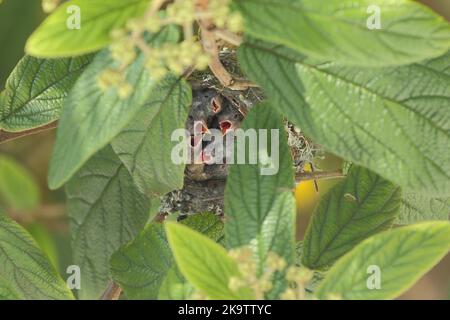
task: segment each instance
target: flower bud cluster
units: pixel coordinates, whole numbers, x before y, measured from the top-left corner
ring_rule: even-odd
[[[60,0],[42,0],[42,8],[45,13],[49,13],[53,11],[57,8],[60,3]]]
[[[236,291],[242,288],[250,288],[254,295],[255,299],[260,300],[264,300],[265,294],[271,291],[273,287],[273,277],[276,272],[281,272],[286,268],[287,264],[283,258],[272,252],[267,253],[265,269],[259,272],[253,256],[253,251],[249,246],[230,250],[229,255],[238,263],[238,267],[241,274],[241,277],[232,277],[229,282],[229,286],[230,290]]]
[[[195,0],[176,0],[167,6],[165,12],[159,12],[151,6],[142,18],[130,19],[124,29],[115,30],[111,33],[112,43],[110,47],[111,55],[121,66],[116,70],[107,70],[99,76],[98,81],[101,88],[107,88],[108,84],[115,86],[122,92],[121,97],[126,97],[132,90],[126,82],[124,76],[120,77],[117,73],[124,73],[127,67],[136,60],[138,50],[145,54],[145,67],[155,79],[161,79],[170,72],[181,76],[189,68],[200,70],[206,69],[210,61],[210,56],[203,49],[201,44],[193,34],[195,22],[200,19],[209,19],[217,28],[227,28],[233,32],[239,32],[242,28],[242,19],[239,13],[230,11],[231,0],[208,0],[206,8],[201,8],[197,5]],[[156,33],[169,24],[181,26],[184,31],[184,40],[178,43],[167,43],[161,46],[153,46],[146,43],[143,38],[144,32]],[[43,0],[51,2],[60,0]]]

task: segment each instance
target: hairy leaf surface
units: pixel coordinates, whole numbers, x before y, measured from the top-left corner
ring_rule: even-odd
[[[83,299],[98,299],[106,287],[109,277],[109,260],[111,255],[123,245],[134,238],[142,229],[149,218],[150,200],[137,189],[128,171],[109,145],[86,163],[69,182],[66,187],[68,202],[68,213],[70,217],[74,263],[81,268],[82,284],[79,297]]]
[[[247,32],[252,36],[264,40],[284,45],[315,58],[329,60],[348,65],[371,66],[385,66],[412,63],[444,54],[450,47],[450,26],[445,20],[423,5],[409,0],[329,0],[325,1],[311,0],[240,0],[236,2],[245,19]],[[378,11],[380,15],[381,29],[372,29],[367,26],[373,24],[373,16]]]
[[[0,278],[0,301],[3,300],[17,300],[24,299],[22,295],[21,295],[13,289],[11,287],[4,279]]]
[[[60,187],[69,180],[72,175],[93,155],[113,140],[135,116],[138,111],[144,106],[156,83],[144,66],[144,57],[141,53],[134,63],[129,66],[125,72],[127,81],[133,88],[133,92],[126,98],[120,98],[115,87],[110,88],[104,92],[98,87],[97,78],[101,72],[108,68],[117,68],[119,64],[110,57],[109,51],[105,49],[97,55],[92,63],[78,80],[65,102],[59,125],[56,143],[49,169],[49,186],[53,189]],[[178,32],[171,28],[167,28],[157,34],[153,35],[149,41],[155,45],[178,39]]]
[[[370,69],[335,66],[331,63],[317,63],[281,46],[260,42],[251,42],[242,48],[239,55],[241,64],[251,78],[262,85],[270,99],[271,104],[300,127],[317,143],[323,145],[325,149],[355,163],[366,167],[403,187],[405,191],[416,191],[426,194],[447,195],[450,190],[450,154],[446,148],[450,143],[450,88],[448,84],[450,80],[450,53],[432,60],[403,67]]]
[[[27,130],[45,125],[59,118],[64,100],[75,82],[87,66],[92,60],[92,55],[80,56],[82,57],[59,59],[39,59],[29,56],[25,56],[18,64],[13,71],[6,83],[5,90],[0,94],[3,96],[0,100],[0,129],[13,132]]]
[[[294,255],[294,235],[295,203],[292,193],[294,174],[293,176],[292,162],[281,116],[267,105],[260,105],[253,108],[243,122],[242,129],[267,129],[267,133],[261,135],[258,141],[247,141],[245,149],[246,160],[251,155],[255,153],[263,157],[266,150],[268,156],[274,155],[273,150],[279,150],[279,160],[274,156],[273,168],[278,168],[270,175],[263,175],[261,169],[265,167],[260,158],[257,164],[241,164],[231,165],[225,193],[225,213],[227,217],[226,232],[226,241],[229,247],[233,248],[248,245],[254,246],[261,264],[265,261],[266,254],[270,251],[274,252],[285,258],[288,262],[292,263]],[[268,144],[267,149],[255,150],[258,144],[264,144],[263,136],[267,137]],[[279,135],[275,144],[271,142],[272,135],[271,130],[277,131]]]
[[[184,299],[193,290],[180,273],[174,262],[165,233],[164,226],[160,223],[151,223],[133,241],[122,248],[113,255],[111,259],[111,271],[113,278],[121,287],[129,299]],[[211,239],[215,241],[221,240],[223,236],[223,225],[217,216],[210,214],[197,214],[189,217],[181,221],[181,223],[204,234]]]
[[[245,145],[245,149],[239,150],[239,140],[237,143],[236,154],[245,154],[246,164],[231,165],[225,192],[225,203],[224,210],[227,218],[227,222],[225,227],[226,241],[229,248],[233,248],[250,245],[254,250],[259,273],[263,270],[269,252],[275,253],[286,260],[288,264],[294,263],[295,239],[295,200],[292,192],[294,176],[291,154],[287,144],[287,139],[282,118],[275,110],[266,104],[253,107],[242,124],[242,130],[255,130],[259,135],[255,141],[248,139]],[[280,279],[269,294],[269,298],[276,298],[286,284]],[[249,160],[253,154],[259,157],[256,164],[250,164]],[[273,169],[264,174],[262,169]],[[273,158],[271,162],[267,162],[269,156]],[[278,137],[273,135],[277,131]]]
[[[182,188],[184,176],[184,165],[177,165],[173,163],[171,156],[172,149],[176,142],[171,142],[171,136],[175,129],[184,129],[187,116],[192,97],[190,85],[174,76],[169,76],[157,84],[146,103],[127,127],[113,140],[112,145],[114,149],[131,173],[140,190],[147,194],[162,195],[173,190]]]
[[[450,216],[450,197],[441,197],[437,198],[410,192],[405,194],[402,199],[402,203],[399,216],[395,223],[400,224],[410,224],[427,220],[449,220]]]
[[[6,298],[19,298],[37,300],[45,300],[52,299],[60,300],[73,299],[73,295],[64,282],[30,235],[23,228],[13,221],[0,213],[0,298],[2,295]]]

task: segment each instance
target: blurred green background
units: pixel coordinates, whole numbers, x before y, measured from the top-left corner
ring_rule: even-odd
[[[56,132],[50,131],[0,145],[0,210],[6,213],[27,228],[50,258],[64,278],[66,278],[66,267],[71,264],[70,234],[68,228],[68,220],[65,214],[64,201],[64,192],[60,190],[55,192],[48,191],[46,179],[48,164]],[[0,86],[3,90],[6,79],[18,61],[24,54],[23,50],[26,39],[46,15],[41,11],[41,0],[4,0],[0,7]],[[404,295],[402,299],[450,299],[450,256],[448,256],[416,285]],[[301,238],[313,210],[320,196],[336,182],[330,181],[320,183],[320,192],[316,193],[312,182],[305,182],[299,185],[296,194],[298,205],[298,233]],[[450,0],[424,0],[424,2],[450,20]],[[321,160],[321,169],[331,170],[340,166],[341,160],[331,155],[326,155],[325,159]]]

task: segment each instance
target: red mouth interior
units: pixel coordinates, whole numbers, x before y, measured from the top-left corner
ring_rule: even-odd
[[[224,121],[220,123],[220,126],[222,133],[226,133],[231,127],[232,126],[231,122],[227,121]]]

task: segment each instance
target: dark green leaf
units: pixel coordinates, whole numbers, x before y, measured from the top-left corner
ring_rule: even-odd
[[[170,157],[175,142],[171,142],[171,136],[174,130],[184,128],[192,96],[190,86],[185,82],[174,76],[169,76],[156,85],[146,103],[130,124],[118,135],[112,143],[114,149],[131,173],[140,190],[147,194],[162,195],[173,190],[182,188],[183,184],[185,165],[175,165]]]
[[[426,194],[447,195],[450,190],[450,154],[447,149],[450,142],[450,53],[430,61],[397,68],[368,69],[336,67],[331,63],[322,64],[313,62],[294,52],[283,47],[261,42],[251,42],[242,48],[239,55],[241,65],[254,80],[262,85],[270,99],[272,105],[300,127],[315,141],[329,151],[355,163],[366,167],[401,186],[407,191],[412,190]]]
[[[128,171],[109,145],[95,155],[92,159],[85,164],[69,182],[66,187],[68,202],[68,213],[71,219],[71,227],[74,262],[81,270],[81,289],[78,296],[83,299],[97,299],[106,287],[109,277],[109,260],[111,255],[123,245],[134,238],[145,225],[149,217],[150,200],[136,188]]]
[[[266,148],[270,155],[274,155],[273,151],[277,149],[279,153],[278,165],[278,171],[271,175],[263,175],[261,169],[264,167],[259,158],[258,164],[241,164],[231,165],[225,193],[225,212],[227,219],[225,230],[227,244],[231,248],[241,247],[250,244],[255,247],[261,268],[264,263],[266,254],[270,251],[278,254],[292,264],[294,260],[294,238],[295,202],[292,192],[294,178],[292,160],[288,146],[283,122],[281,116],[267,105],[260,105],[253,108],[243,122],[242,129],[267,129],[268,136],[267,140],[270,145]],[[250,153],[257,152],[247,142],[245,151],[246,159],[249,159]],[[279,136],[275,143],[271,143],[272,129],[278,130]],[[262,143],[262,137],[253,143]],[[258,154],[262,155],[261,149]]]
[[[42,126],[58,119],[61,111],[64,100],[77,79],[92,60],[92,55],[87,55],[76,58],[56,59],[47,60],[34,58],[26,55],[18,64],[8,79],[6,85],[5,90],[1,93],[2,97],[0,105],[0,128],[9,131],[21,131],[31,129]]]
[[[127,297],[131,299],[166,299],[185,298],[190,291],[190,287],[180,274],[174,262],[166,237],[163,225],[159,223],[151,223],[145,229],[135,240],[122,248],[113,255],[111,259],[111,273],[114,279],[121,287],[124,291]],[[181,221],[181,223],[204,234],[215,241],[221,240],[223,236],[223,225],[217,216],[210,214],[197,214],[189,217]]]

